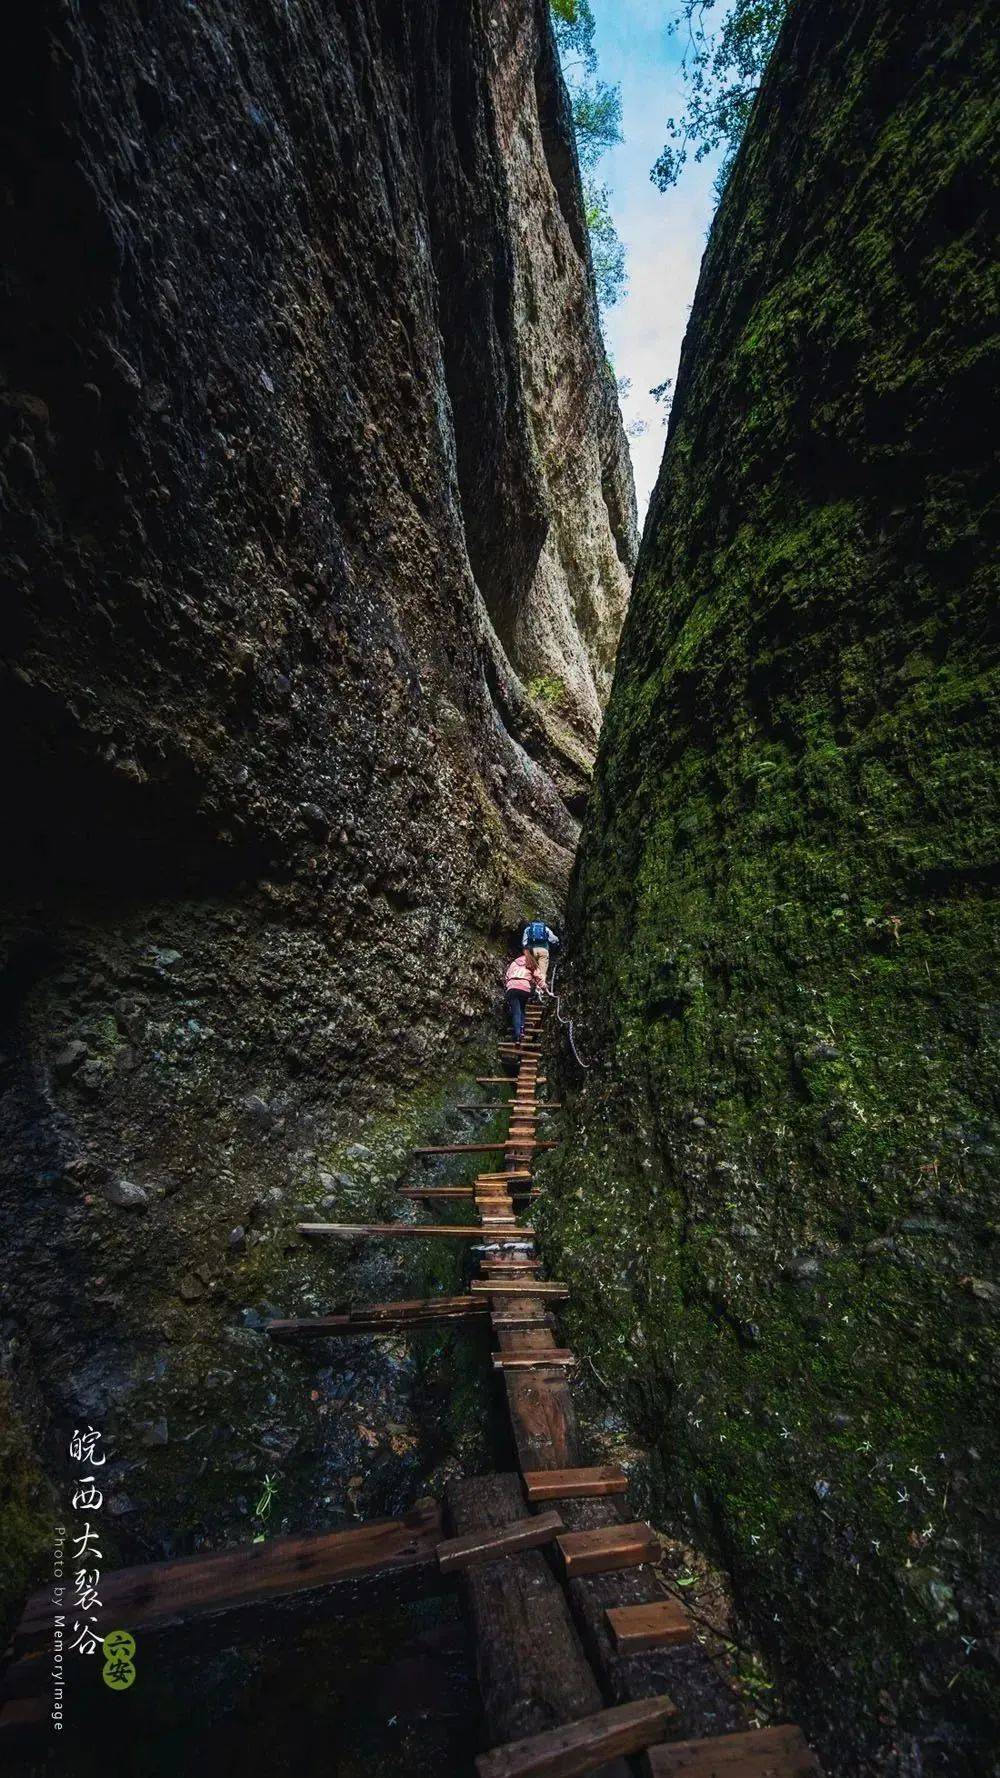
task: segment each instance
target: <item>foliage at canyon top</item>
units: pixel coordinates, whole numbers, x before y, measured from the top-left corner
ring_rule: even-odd
[[[562,70],[570,95],[577,151],[583,177],[584,206],[599,304],[603,310],[615,305],[625,290],[627,280],[625,251],[612,219],[608,188],[596,178],[596,169],[604,151],[622,141],[621,89],[600,79],[594,42],[595,20],[589,0],[550,0],[556,40],[559,47]]]
[[[1000,72],[995,22],[983,3],[794,0],[777,43],[710,237],[682,359],[664,462],[650,508],[572,894],[576,1029],[592,1069],[581,1092],[547,1236],[572,1287],[577,1338],[662,1459],[668,1494],[719,1548],[797,1709],[835,1772],[980,1774],[994,1768],[998,1700],[992,1637],[997,1586],[998,1108],[997,1054],[998,648],[994,446],[998,361],[995,236]]]

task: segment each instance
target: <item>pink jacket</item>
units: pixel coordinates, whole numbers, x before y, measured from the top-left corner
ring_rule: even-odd
[[[522,956],[518,956],[508,966],[505,979],[505,987],[507,991],[530,992],[534,984],[535,978],[535,972],[529,968]]]

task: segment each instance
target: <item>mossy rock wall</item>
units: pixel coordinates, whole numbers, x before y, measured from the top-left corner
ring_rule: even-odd
[[[729,1561],[744,1606],[773,1655],[786,1709],[798,1712],[833,1772],[985,1772],[995,1743],[996,1667],[987,1651],[996,1585],[996,1174],[997,593],[990,534],[997,342],[991,204],[995,192],[997,48],[985,5],[807,3],[793,5],[709,242],[684,351],[666,453],[646,529],[571,900],[576,1028],[596,1062],[577,1101],[548,1219],[549,1256],[573,1285],[577,1340],[662,1454],[667,1487]]]

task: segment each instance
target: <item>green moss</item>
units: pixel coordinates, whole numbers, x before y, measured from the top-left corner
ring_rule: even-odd
[[[993,250],[985,222],[984,113],[995,104],[996,48],[976,7],[958,23],[927,3],[901,14],[880,3],[847,35],[841,8],[797,6],[710,240],[608,716],[572,896],[576,1008],[595,1068],[577,1102],[545,1223],[554,1261],[573,1284],[574,1335],[662,1457],[671,1490],[725,1557],[798,1711],[837,1770],[942,1721],[974,1771],[985,1740],[985,1675],[960,1638],[979,1646],[989,1601],[981,1538],[999,1453],[990,1410],[1000,1292],[991,1283],[1000,1082],[995,1044],[998,832],[996,582],[987,533],[986,379],[996,368]]]

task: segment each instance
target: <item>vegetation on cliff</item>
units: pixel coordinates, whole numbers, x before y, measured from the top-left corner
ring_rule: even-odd
[[[989,459],[998,352],[990,201],[996,175],[998,48],[983,4],[846,7],[799,0],[785,24],[710,239],[680,371],[665,459],[650,511],[572,897],[577,1004],[596,1066],[581,1094],[548,1234],[574,1287],[578,1336],[663,1458],[666,1483],[718,1545],[831,1769],[854,1773],[869,1755],[899,1771],[979,1772],[995,1719],[996,1676],[987,1648],[995,1577],[996,1193],[997,582],[991,554]]]

